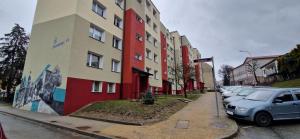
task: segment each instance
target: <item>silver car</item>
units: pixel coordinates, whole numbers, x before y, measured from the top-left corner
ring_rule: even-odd
[[[253,88],[248,88],[246,89],[245,89],[240,92],[235,96],[230,97],[223,100],[223,104],[225,108],[229,103],[230,103],[232,102],[241,100],[251,94],[257,91],[259,91],[259,89]]]
[[[246,120],[254,122],[259,126],[269,126],[272,122],[274,120],[300,119],[300,88],[298,89],[275,89],[261,90],[254,93],[239,101],[233,102],[227,105],[226,109],[226,113],[230,116],[235,118],[240,119]]]

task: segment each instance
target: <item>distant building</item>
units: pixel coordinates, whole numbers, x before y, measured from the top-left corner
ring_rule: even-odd
[[[208,65],[210,64],[204,63],[202,65],[203,75],[203,79],[205,84],[204,85],[205,88],[207,88],[207,90],[214,90],[214,86],[213,71],[212,66]]]
[[[264,74],[264,71],[260,68],[270,62],[279,57],[278,55],[273,55],[275,56],[269,56],[251,57],[247,57],[243,63],[239,66],[233,69],[232,73],[231,74],[231,84],[234,85],[256,85],[257,83],[254,76],[252,72],[249,71],[249,67],[247,64],[252,61],[254,61],[257,63],[257,67],[259,67],[256,71],[257,78],[260,83],[264,83],[266,82]]]
[[[271,83],[278,80],[280,77],[278,75],[279,72],[278,67],[278,61],[279,60],[275,59],[271,61],[262,66],[261,69],[263,72],[263,77],[265,78],[265,82],[267,83]]]

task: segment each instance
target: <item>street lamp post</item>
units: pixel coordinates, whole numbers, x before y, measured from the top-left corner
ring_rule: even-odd
[[[218,119],[220,116],[219,107],[218,96],[216,90],[217,90],[216,87],[216,81],[215,72],[214,57],[210,57],[212,58],[206,58],[198,59],[194,60],[195,63],[199,63],[212,62],[212,64],[213,68],[212,66],[213,77],[214,83],[215,97],[216,104],[217,114]]]

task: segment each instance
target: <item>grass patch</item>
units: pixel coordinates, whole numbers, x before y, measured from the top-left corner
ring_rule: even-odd
[[[119,121],[135,123],[151,123],[164,120],[183,108],[188,104],[178,100],[178,98],[184,98],[184,96],[173,96],[161,96],[157,98],[154,105],[145,105],[140,102],[135,102],[127,100],[122,100],[108,101],[95,103],[73,114],[75,116],[85,117],[90,118],[97,119],[97,118],[101,119]],[[188,99],[195,100],[199,98],[201,94],[188,94]]]
[[[273,84],[272,83],[272,87],[288,88],[300,87],[300,79],[294,79],[296,80],[291,80],[287,81],[277,82]]]

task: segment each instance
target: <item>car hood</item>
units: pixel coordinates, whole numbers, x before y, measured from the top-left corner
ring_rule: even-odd
[[[224,100],[226,102],[230,102],[228,103],[241,100],[245,97],[243,96],[234,96],[230,97]]]
[[[244,99],[242,99],[238,101],[231,102],[230,105],[238,107],[251,108],[253,108],[261,106],[266,104],[268,102],[260,101],[256,101]]]

